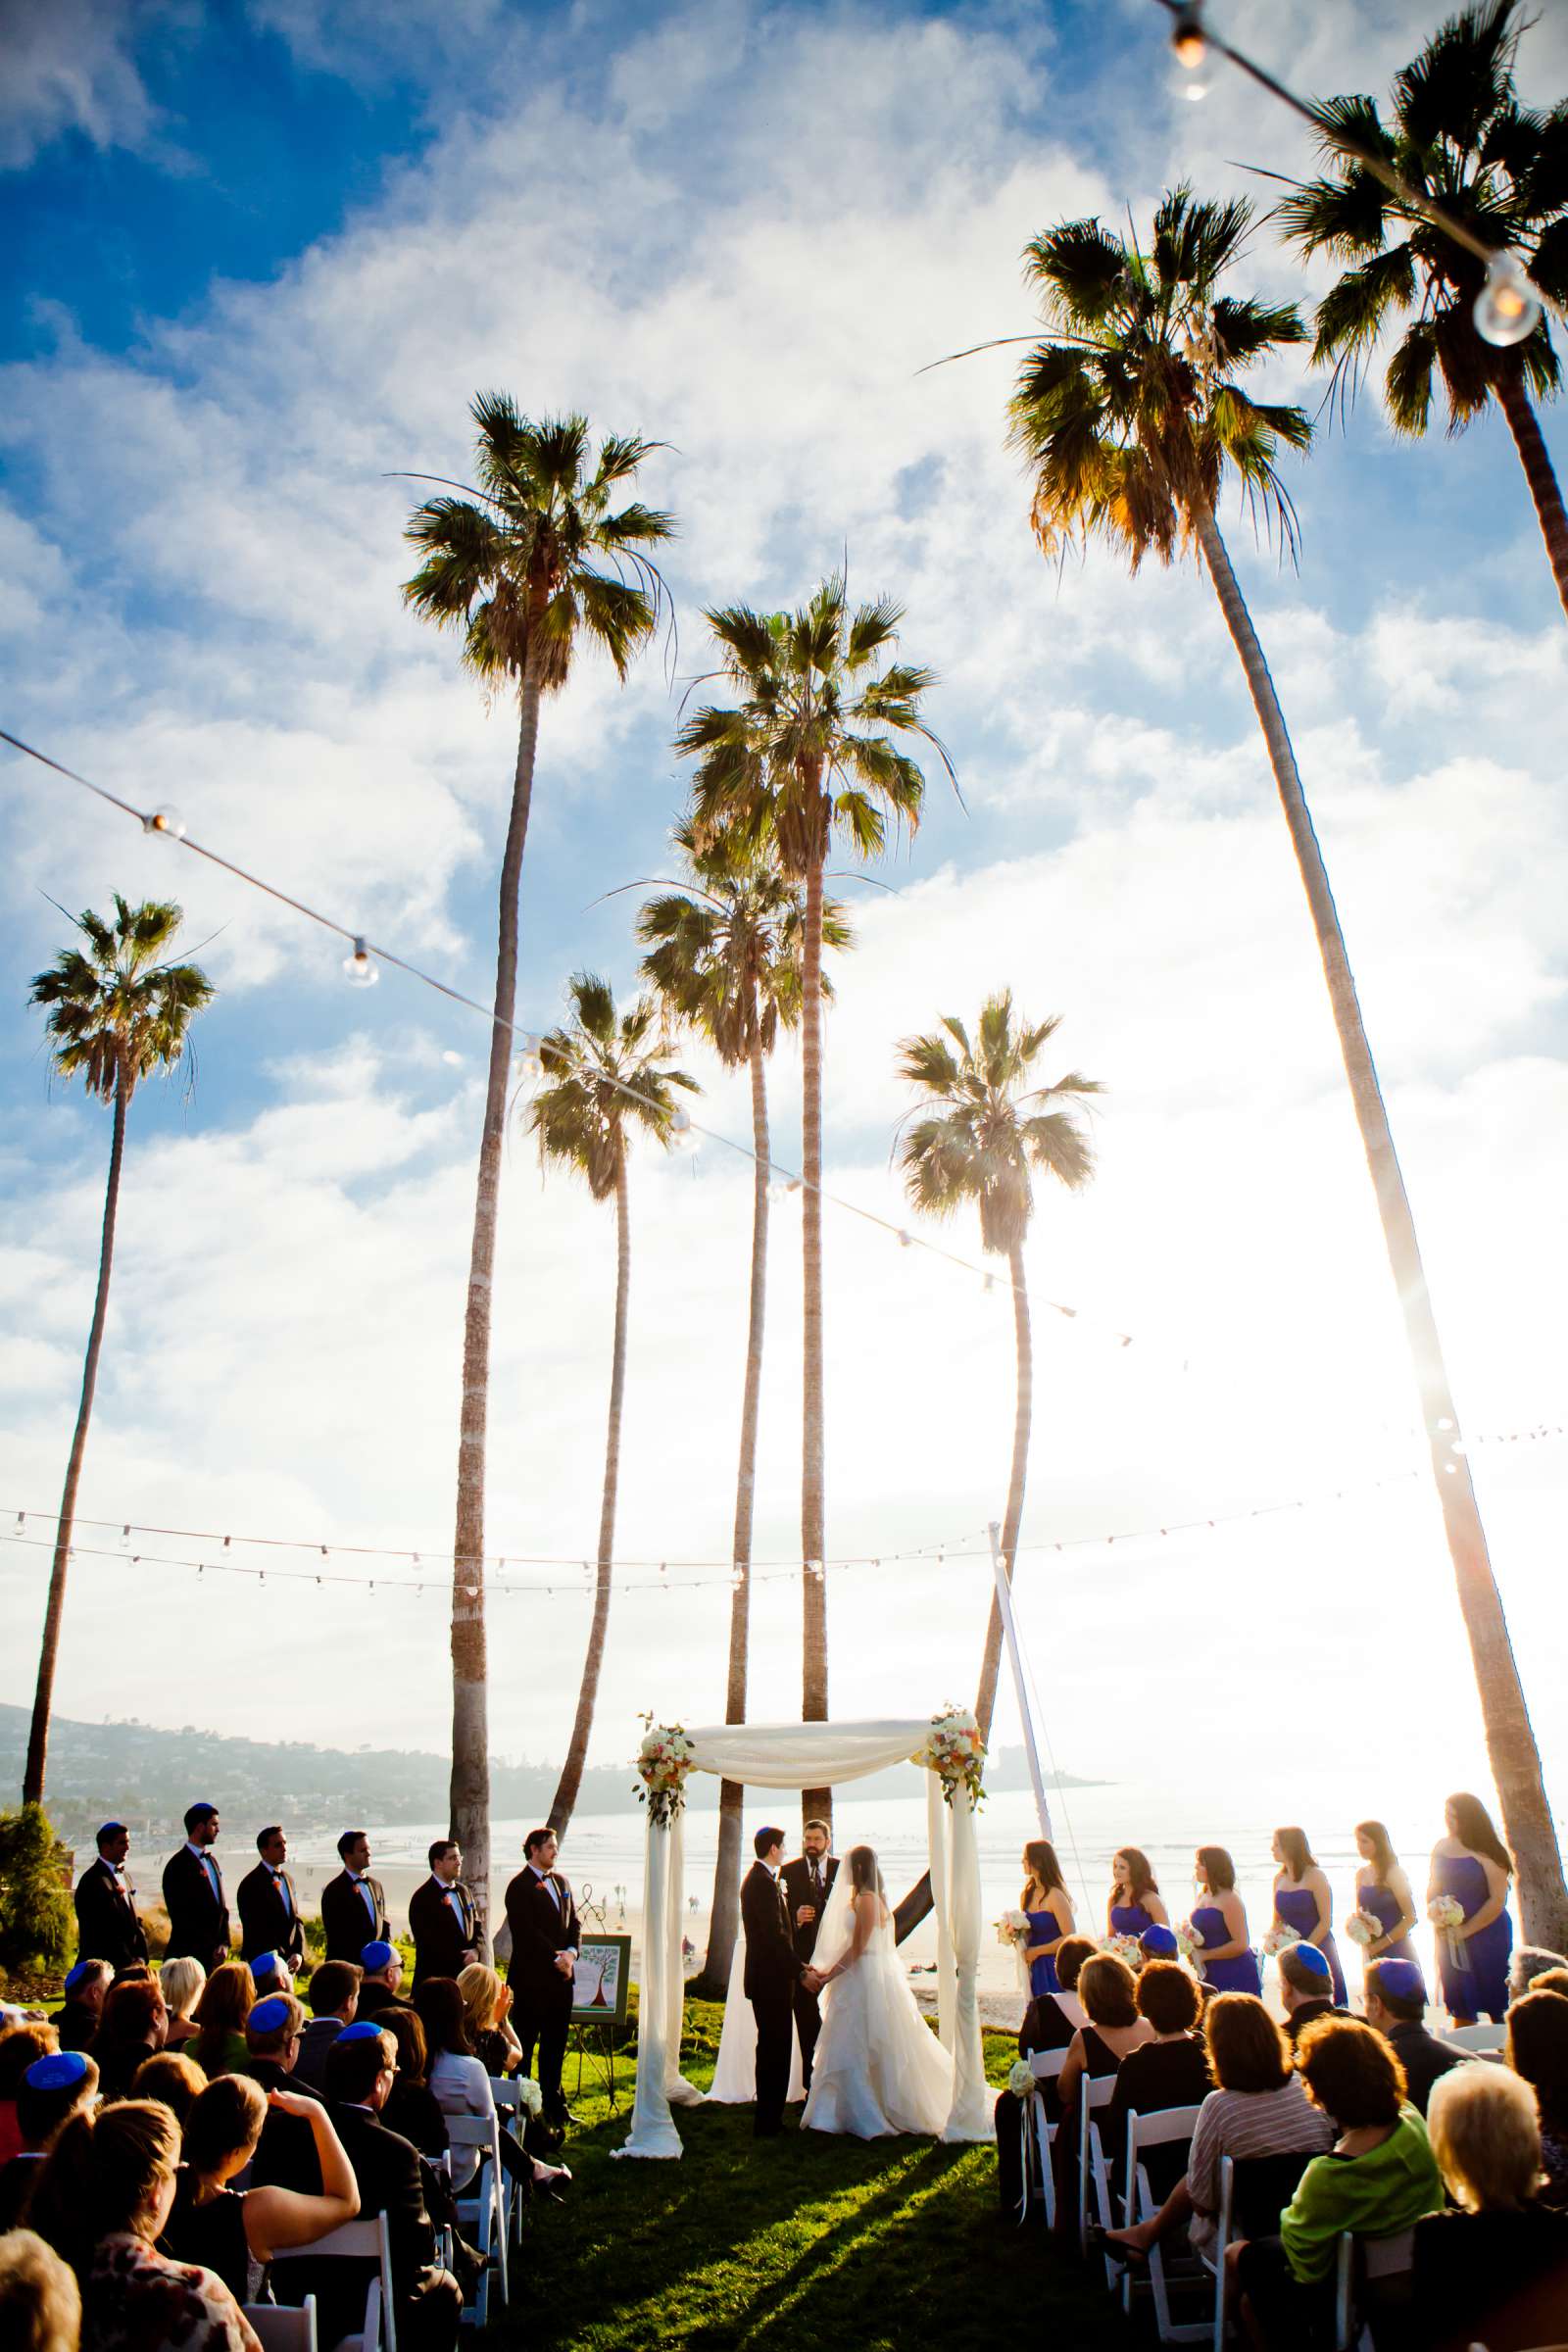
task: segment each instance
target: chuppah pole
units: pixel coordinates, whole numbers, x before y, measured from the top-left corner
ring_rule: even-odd
[[[992,1522],[988,1530],[991,1546],[998,1601],[1014,1686],[1042,1836],[1049,1840],[1054,1839],[1052,1822],[1012,1604],[1011,1592],[1000,1546],[1000,1524]]]

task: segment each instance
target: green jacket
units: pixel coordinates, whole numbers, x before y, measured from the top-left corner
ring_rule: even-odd
[[[1314,2158],[1303,2172],[1292,2202],[1281,2218],[1281,2235],[1293,2275],[1304,2284],[1326,2278],[1335,2266],[1337,2238],[1346,2231],[1372,2236],[1395,2235],[1444,2206],[1442,2181],[1420,2114],[1407,2103],[1389,2138],[1365,2155],[1345,2158],[1332,2153]]]

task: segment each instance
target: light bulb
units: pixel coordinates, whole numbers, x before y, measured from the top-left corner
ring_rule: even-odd
[[[520,1082],[530,1085],[536,1083],[542,1074],[541,1040],[535,1033],[520,1033],[516,1053],[516,1065]]]
[[[899,1246],[903,1249],[907,1250],[912,1246],[911,1237],[906,1230],[901,1230],[898,1235]]]
[[[375,985],[379,978],[379,969],[368,954],[365,937],[355,936],[352,953],[344,960],[342,968],[350,985],[366,988]]]
[[[173,839],[183,839],[186,834],[186,822],[182,814],[172,807],[164,806],[157,808],[142,818],[144,832]]]
[[[689,1113],[682,1107],[677,1107],[671,1112],[668,1141],[671,1149],[682,1151],[691,1151],[696,1149],[697,1140]]]
[[[122,1549],[128,1549],[130,1530],[129,1524],[122,1525],[120,1541]]]
[[[1506,252],[1494,254],[1489,264],[1485,283],[1475,302],[1472,314],[1477,331],[1490,345],[1505,348],[1524,342],[1533,334],[1542,318],[1542,303],[1533,284],[1512,255]]]
[[[1189,4],[1176,9],[1170,44],[1178,67],[1173,79],[1174,93],[1184,99],[1197,102],[1206,96],[1209,87],[1208,67],[1208,45],[1202,28],[1200,7],[1196,0],[1189,0]]]

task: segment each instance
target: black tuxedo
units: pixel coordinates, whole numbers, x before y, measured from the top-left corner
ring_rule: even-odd
[[[401,1990],[395,1994],[388,1985],[379,1980],[361,1983],[355,2022],[374,2022],[386,2009],[407,2009],[411,2004],[404,1999]]]
[[[241,1957],[249,1961],[270,1951],[298,1969],[305,1957],[305,1938],[297,1892],[291,1874],[285,1869],[276,1874],[262,1861],[239,1884],[236,1896],[241,1928]],[[288,1900],[277,1885],[280,1879]]]
[[[748,1874],[741,1888],[741,1916],[746,1938],[744,1989],[757,2021],[755,2132],[768,2136],[781,2129],[788,2089],[793,2040],[794,2000],[803,1965],[795,1947],[793,1916],[784,1885],[759,1859]]]
[[[432,1877],[415,1890],[410,1902],[410,1926],[416,1948],[414,1983],[416,1986],[428,1977],[456,1978],[465,1964],[466,1950],[481,1961],[486,1959],[485,1941],[467,1886],[460,1880],[449,1890]]]
[[[321,1913],[326,1943],[326,1957],[359,1965],[366,1944],[387,1939],[387,1915],[383,1888],[378,1881],[368,1876],[363,1884],[373,1901],[373,1919],[358,1884],[346,1869],[324,1885],[321,1899]]]
[[[100,1856],[85,1870],[75,1886],[74,1900],[78,1926],[78,1959],[103,1959],[118,1971],[127,1965],[149,1960],[145,1932],[135,1910],[133,1896],[118,1885],[113,1867]]]
[[[571,1887],[556,1870],[543,1879],[528,1865],[508,1884],[505,1911],[513,1938],[507,1978],[514,2000],[510,2022],[522,2046],[521,2072],[532,2071],[535,2042],[538,2046],[538,2078],[546,2124],[560,2125],[566,2113],[561,2076],[572,2007],[573,1980],[555,1966],[556,1955],[579,1949],[580,1926]]]
[[[331,2114],[360,2189],[362,2220],[385,2211],[388,2216],[398,2336],[428,2352],[456,2344],[462,2300],[455,2281],[439,2268],[438,2239],[425,2203],[419,2155],[410,2142],[388,2129],[367,2108],[338,2104]],[[319,2340],[330,2344],[360,2328],[372,2265],[337,2261],[314,2263],[308,2259],[274,2265],[270,2275],[277,2299],[299,2305],[309,2293],[318,2296]]]
[[[217,1893],[203,1865],[187,1845],[182,1845],[166,1863],[162,1880],[165,1904],[172,1924],[166,1958],[188,1956],[198,1959],[211,1972],[216,1954],[226,1960],[229,1956],[230,1921],[220,1869],[209,1848],[206,1860],[217,1877]]]
[[[839,1858],[830,1854],[815,1863],[804,1855],[784,1864],[780,1875],[788,1899],[794,1947],[804,1967],[812,1962],[824,1910],[838,1874]],[[793,1999],[795,2024],[800,2039],[805,2084],[809,2087],[815,2047],[821,2024],[818,1997],[797,1979]],[[815,1916],[805,1924],[796,1924],[800,1908],[811,1905]]]

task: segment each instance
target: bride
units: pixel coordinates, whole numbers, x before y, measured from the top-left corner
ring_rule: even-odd
[[[849,1850],[825,1909],[810,1975],[822,1991],[822,2023],[802,2128],[867,2138],[898,2133],[941,2134],[948,2118],[953,2097],[954,2062],[923,2020],[899,1963],[877,1857],[868,1845]]]

